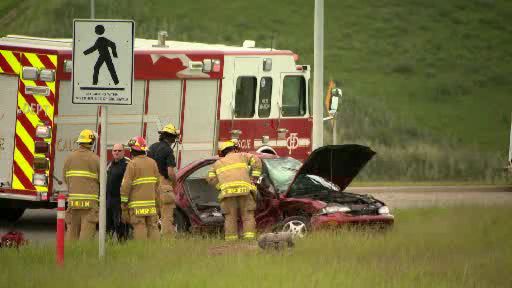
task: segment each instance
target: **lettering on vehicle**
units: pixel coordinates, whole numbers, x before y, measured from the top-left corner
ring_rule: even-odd
[[[18,114],[35,114],[39,116],[47,116],[48,118],[48,115],[46,111],[50,109],[52,107],[47,105],[42,105],[34,103],[30,103],[29,105],[28,103],[19,108],[18,106],[17,113]]]
[[[238,144],[240,148],[245,150],[246,149],[251,149],[252,145],[251,142],[253,141],[250,139],[242,139],[240,140],[239,140]]]
[[[286,140],[286,144],[289,151],[289,154],[291,154],[291,151],[297,149],[298,145],[299,147],[299,142],[298,133],[290,133],[290,135]]]

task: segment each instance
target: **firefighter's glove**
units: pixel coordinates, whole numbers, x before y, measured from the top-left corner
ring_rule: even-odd
[[[121,213],[122,211],[121,218],[121,222],[127,224],[129,224],[129,212],[128,208],[126,204],[122,204],[121,207]]]

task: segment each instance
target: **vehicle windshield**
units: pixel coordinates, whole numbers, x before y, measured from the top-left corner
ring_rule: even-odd
[[[285,193],[288,189],[302,163],[294,158],[275,158],[273,159],[263,159],[269,176],[276,189],[278,193]]]
[[[287,192],[298,171],[302,165],[301,162],[293,158],[275,158],[273,159],[263,159],[269,176],[274,186],[278,193],[283,193]],[[310,174],[302,174],[297,177],[291,189],[289,196],[294,197],[306,196],[312,193],[315,194],[329,193],[329,191],[340,191],[340,188],[335,184],[319,176]]]

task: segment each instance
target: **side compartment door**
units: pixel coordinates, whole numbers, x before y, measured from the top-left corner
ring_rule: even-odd
[[[15,128],[17,107],[18,77],[4,74],[0,74],[0,100],[2,104],[0,106],[0,126],[0,168],[0,187],[12,187],[12,171],[14,147]]]
[[[180,168],[196,160],[211,156],[215,153],[215,145],[217,125],[217,104],[219,85],[219,80],[186,80],[186,95],[185,99],[182,138],[182,149],[180,152],[180,161],[178,164]]]

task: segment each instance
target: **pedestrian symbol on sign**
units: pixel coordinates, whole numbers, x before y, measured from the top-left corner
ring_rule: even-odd
[[[103,25],[97,25],[95,28],[95,33],[100,36],[96,40],[95,44],[83,52],[85,56],[97,50],[99,54],[98,58],[94,66],[93,79],[93,85],[98,85],[98,76],[101,66],[105,63],[107,66],[108,70],[115,85],[117,85],[119,82],[117,75],[110,53],[109,48],[112,50],[112,57],[117,58],[116,46],[114,42],[100,35],[104,35],[105,29]]]

